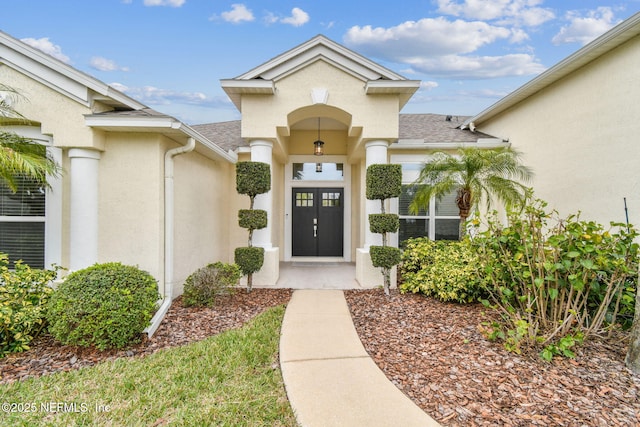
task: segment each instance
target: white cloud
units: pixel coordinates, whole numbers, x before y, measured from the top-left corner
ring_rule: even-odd
[[[71,63],[70,59],[67,55],[63,54],[60,46],[52,43],[46,36],[45,38],[39,38],[41,39],[28,38],[20,39],[25,43],[65,63],[69,64]]]
[[[251,10],[247,8],[244,4],[232,4],[232,9],[233,10],[221,13],[222,19],[228,22],[235,23],[233,24],[239,23],[245,21],[249,22],[254,20],[255,18]]]
[[[501,56],[473,56],[447,55],[436,57],[424,57],[412,59],[410,63],[413,68],[420,72],[433,76],[451,79],[484,79],[538,74],[546,69],[540,63],[536,62],[533,56],[526,54],[512,54]]]
[[[111,83],[110,85],[115,89],[120,91],[145,104],[155,106],[160,106],[176,104],[194,105],[198,106],[213,107],[226,106],[229,104],[227,96],[210,97],[203,93],[199,92],[180,92],[158,88],[151,86],[147,86],[136,88],[128,87],[119,83]]]
[[[568,12],[566,17],[569,22],[569,24],[561,28],[558,34],[553,37],[552,43],[556,45],[568,43],[580,43],[584,45],[601,35],[620,22],[614,19],[614,14],[612,9],[608,7],[600,7],[595,10],[588,11],[586,16],[582,16],[577,12]]]
[[[462,17],[468,19],[473,19],[493,21],[498,21],[502,24],[520,25],[530,27],[538,26],[554,18],[555,16],[552,10],[543,8],[537,6],[543,3],[543,0],[465,0],[461,3],[453,0],[437,0],[438,8],[438,12],[454,16]]]
[[[279,21],[285,24],[289,24],[295,27],[299,27],[303,25],[309,21],[309,16],[306,12],[299,8],[296,7],[291,10],[292,15],[289,17],[285,17]]]
[[[186,0],[144,0],[144,5],[147,6],[161,6],[180,7],[184,4]]]
[[[349,29],[345,36],[345,44],[365,55],[397,63],[409,64],[415,72],[446,78],[462,78],[479,79],[537,74],[545,69],[532,55],[523,53],[500,56],[471,55],[482,48],[490,46],[498,42],[522,42],[529,37],[524,31],[493,25],[479,21],[449,20],[443,17],[433,19],[427,18],[417,21],[408,21],[397,26],[388,28],[356,27]]]
[[[386,28],[367,26],[363,27],[355,26],[349,29],[345,36],[345,43],[369,55],[376,56],[380,58],[403,61],[414,56],[423,56],[470,53],[475,51],[481,47],[501,39],[507,39],[513,34],[510,30],[478,21],[468,22],[460,20],[450,21],[443,17],[439,17],[434,19],[426,18],[419,21],[408,21],[394,27]]]
[[[291,16],[287,17],[281,17],[272,12],[267,12],[263,19],[266,24],[272,24],[279,23],[291,25],[296,27],[300,27],[308,22],[310,18],[308,13],[297,7],[292,9]]]
[[[90,63],[91,67],[100,71],[123,71],[127,72],[129,71],[128,67],[122,67],[118,65],[115,61],[107,59],[103,57],[96,56],[91,58]]]
[[[427,90],[428,91],[436,88],[440,85],[436,82],[432,81],[421,81],[420,86],[420,88]]]

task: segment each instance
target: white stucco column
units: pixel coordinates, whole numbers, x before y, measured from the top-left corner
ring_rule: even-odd
[[[98,261],[98,195],[99,175],[98,170],[99,166],[100,152],[90,149],[73,148],[69,150],[68,154],[70,161],[70,219],[69,267],[72,272],[92,265]]]
[[[382,235],[378,233],[371,233],[369,223],[369,215],[375,213],[381,213],[380,200],[370,200],[366,199],[365,206],[365,214],[362,219],[365,223],[364,248],[356,248],[356,279],[361,286],[369,288],[382,285],[383,279],[379,268],[375,268],[372,263],[369,250],[372,245],[377,246],[382,245]],[[367,169],[372,164],[387,164],[387,151],[389,143],[383,140],[376,140],[365,143],[365,163]],[[363,187],[366,187],[366,168],[363,176]],[[392,272],[392,283],[395,283],[395,268]]]
[[[387,164],[387,150],[389,145],[387,141],[377,140],[379,141],[372,141],[365,144],[366,154],[366,168],[374,164]],[[367,251],[371,245],[382,245],[382,235],[378,233],[371,233],[368,220],[370,214],[377,213],[381,213],[380,202],[379,200],[370,200],[366,199],[365,216],[364,220],[366,224],[365,229],[365,243],[364,247]]]
[[[269,192],[255,196],[254,209],[261,209],[267,211],[267,227],[259,230],[255,230],[253,234],[253,245],[263,247],[267,249],[272,247],[271,234],[273,217],[272,213],[273,207],[273,192],[271,189]],[[250,141],[251,157],[251,161],[267,163],[270,167],[272,177],[273,176],[272,153],[273,143],[269,141],[259,140]],[[273,187],[273,178],[272,185]]]
[[[254,286],[275,286],[279,278],[279,248],[273,246],[272,237],[272,230],[274,218],[273,211],[273,189],[268,192],[263,194],[257,195],[254,201],[254,209],[261,209],[267,211],[267,227],[259,230],[255,230],[253,234],[253,245],[265,248],[263,266],[254,276],[253,280]],[[273,143],[265,140],[254,140],[250,142],[251,156],[251,161],[262,162],[270,165],[271,175],[271,189],[274,185],[273,176],[273,164],[272,159]]]

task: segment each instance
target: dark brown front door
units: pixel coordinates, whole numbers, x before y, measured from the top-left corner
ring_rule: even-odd
[[[319,256],[336,257],[343,256],[344,197],[342,188],[293,188],[292,195],[293,199],[292,232],[292,256]]]

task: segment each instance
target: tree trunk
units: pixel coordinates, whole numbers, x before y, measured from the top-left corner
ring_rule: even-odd
[[[460,222],[459,235],[460,239],[466,235],[466,231],[465,224],[468,217],[469,217],[472,204],[472,194],[468,188],[459,188],[457,192],[456,203],[459,209]]]
[[[625,360],[626,366],[636,374],[640,374],[640,287],[637,279],[636,281],[636,292],[635,311],[634,320],[630,336],[629,347]]]

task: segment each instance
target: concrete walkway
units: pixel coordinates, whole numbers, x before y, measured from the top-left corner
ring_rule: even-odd
[[[358,337],[342,290],[305,290],[295,290],[287,307],[282,327],[280,343],[280,362],[287,394],[299,424],[303,427],[326,427],[337,426],[354,427],[413,426],[427,427],[439,425],[391,383],[368,355]]]

